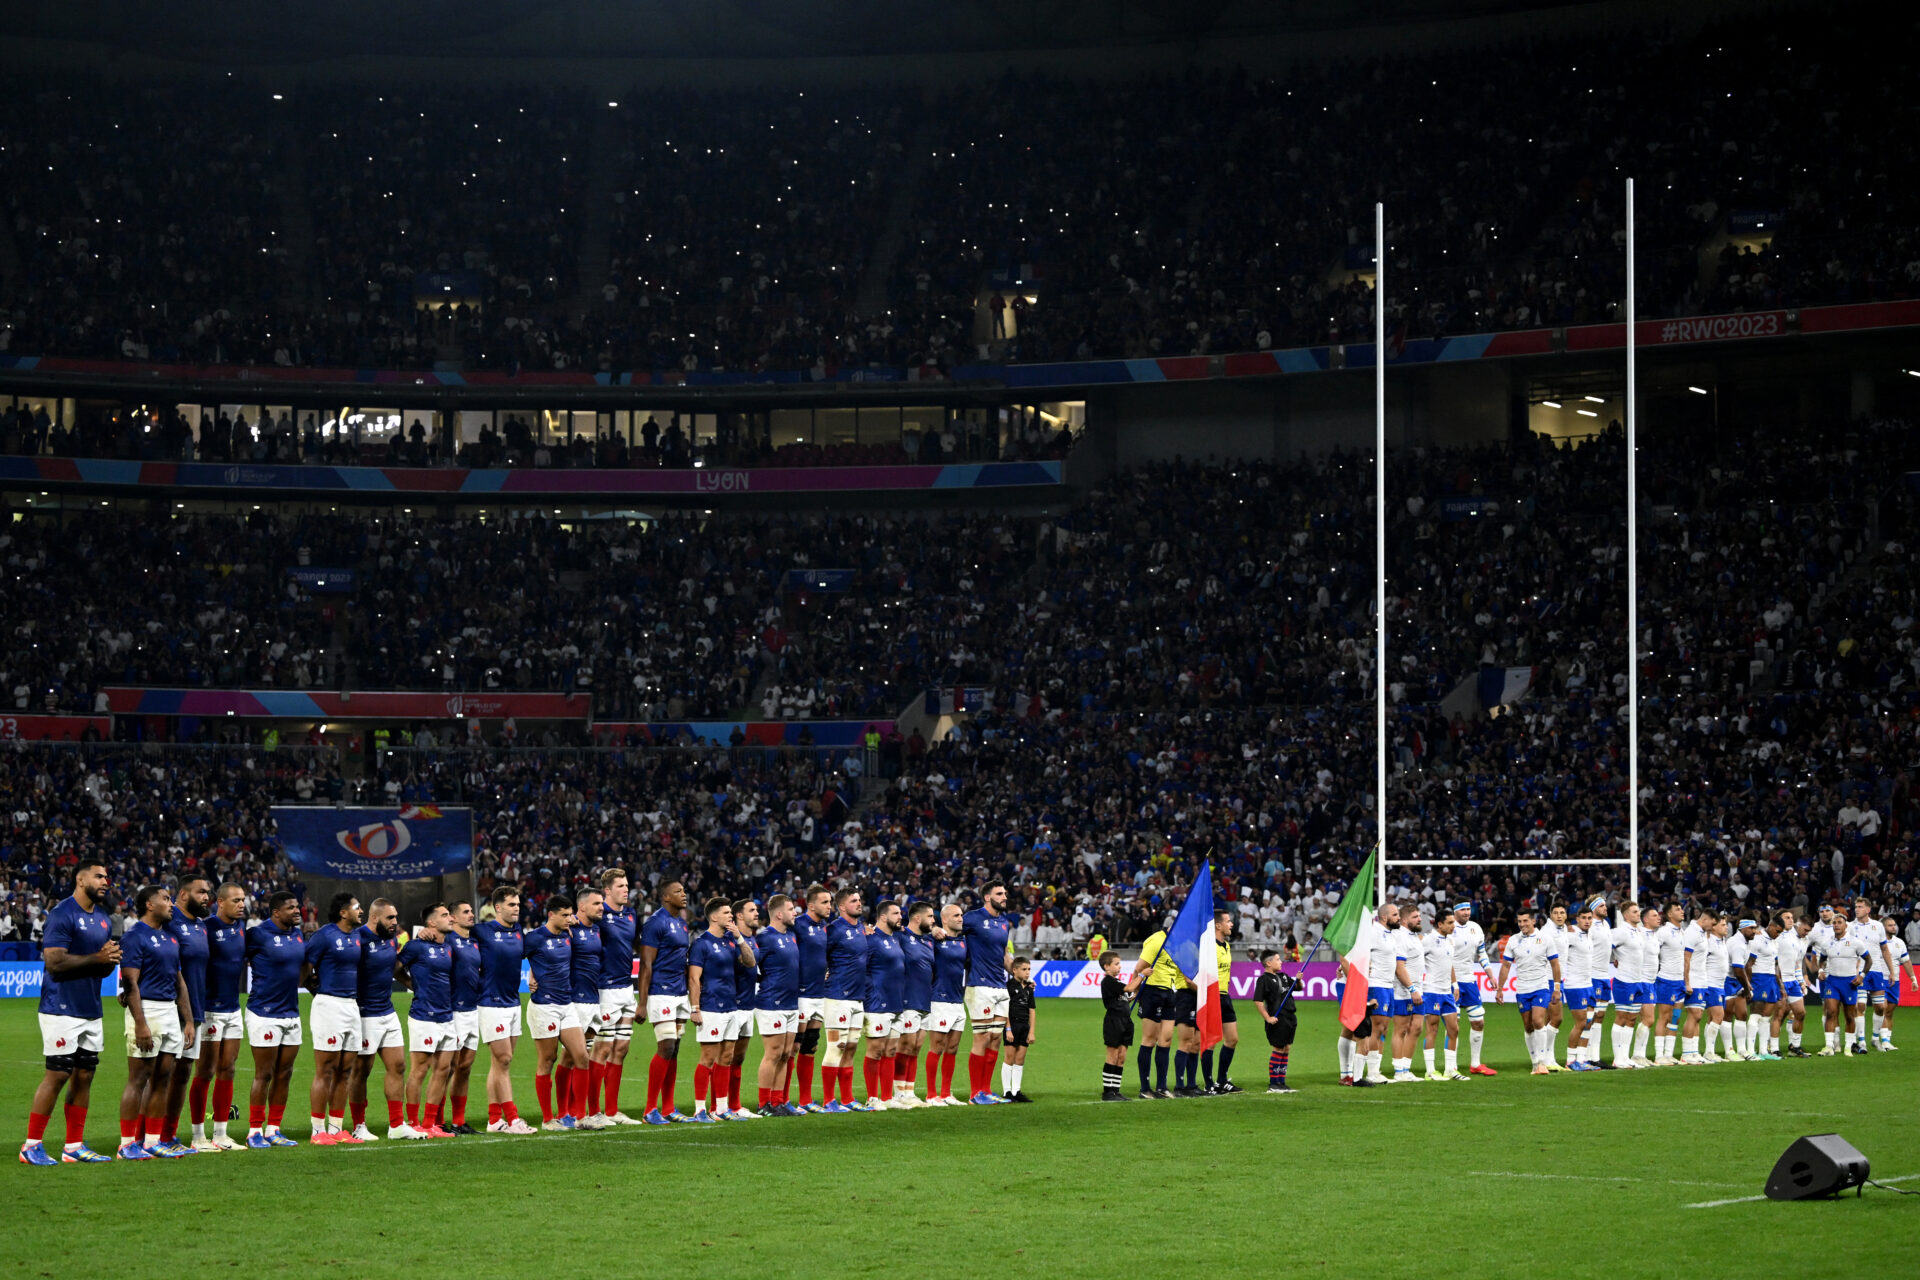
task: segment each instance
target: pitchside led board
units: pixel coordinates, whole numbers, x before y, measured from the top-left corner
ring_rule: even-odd
[[[473,852],[471,810],[464,808],[412,805],[399,808],[363,808],[320,806],[274,806],[272,812],[284,854],[301,872],[340,880],[371,881],[430,878],[470,870]]]

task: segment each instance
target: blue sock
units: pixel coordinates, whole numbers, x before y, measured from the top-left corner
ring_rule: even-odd
[[[1193,1087],[1196,1075],[1196,1055],[1189,1052],[1177,1052],[1175,1056],[1177,1083],[1176,1087]]]
[[[1228,1083],[1230,1067],[1235,1053],[1235,1047],[1226,1045],[1222,1045],[1218,1052],[1218,1080],[1223,1084]]]
[[[1141,1089],[1144,1093],[1151,1087],[1150,1074],[1154,1053],[1154,1047],[1144,1044],[1139,1047],[1137,1054],[1137,1063]]]
[[[1157,1090],[1167,1090],[1167,1075],[1170,1052],[1170,1046],[1157,1046],[1154,1050],[1154,1054],[1157,1079]]]
[[[1210,1049],[1202,1052],[1199,1056],[1199,1067],[1206,1086],[1211,1089],[1213,1082],[1213,1069],[1214,1051]]]

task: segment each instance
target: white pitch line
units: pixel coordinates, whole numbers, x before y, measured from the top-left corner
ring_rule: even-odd
[[[546,1141],[591,1136],[592,1130],[586,1133],[546,1133],[535,1135],[490,1135],[447,1142],[437,1140],[420,1142],[398,1139],[384,1139],[376,1143],[343,1148],[347,1152],[362,1153],[384,1149],[393,1150],[423,1149],[434,1150],[449,1150],[501,1143],[526,1144],[532,1141]],[[800,1150],[813,1149],[809,1144],[779,1144],[748,1142],[737,1143],[688,1138],[668,1139],[674,1147],[689,1146],[773,1150]]]
[[[1686,1204],[1683,1208],[1694,1209],[1706,1209],[1737,1204],[1758,1202],[1768,1199],[1765,1195],[1750,1196]],[[1920,1180],[1920,1173],[1886,1178],[1872,1179],[1876,1182],[1888,1184]]]
[[[1720,1182],[1639,1178],[1630,1176],[1609,1177],[1598,1175],[1576,1175],[1504,1171],[1468,1171],[1468,1176],[1486,1176],[1516,1178],[1532,1180],[1568,1180],[1610,1183],[1648,1183],[1661,1185],[1727,1188],[1738,1186],[1743,1184]]]

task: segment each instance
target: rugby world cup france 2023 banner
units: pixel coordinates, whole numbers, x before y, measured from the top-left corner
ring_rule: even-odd
[[[338,879],[368,881],[428,878],[469,870],[472,861],[474,836],[470,809],[411,804],[404,807],[273,806],[272,813],[283,852],[295,866],[306,873]]]

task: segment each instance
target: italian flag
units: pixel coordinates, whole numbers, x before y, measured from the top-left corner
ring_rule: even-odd
[[[1341,1022],[1350,1030],[1358,1028],[1365,1019],[1368,996],[1369,955],[1378,930],[1375,918],[1378,846],[1376,845],[1340,902],[1324,933],[1324,940],[1340,959],[1345,976],[1340,1011]]]
[[[1166,935],[1163,949],[1196,988],[1196,1028],[1202,1053],[1222,1041],[1223,1033],[1219,1004],[1222,976],[1219,971],[1218,944],[1213,931],[1214,906],[1211,885],[1211,869],[1210,860],[1204,861],[1181,909]]]

